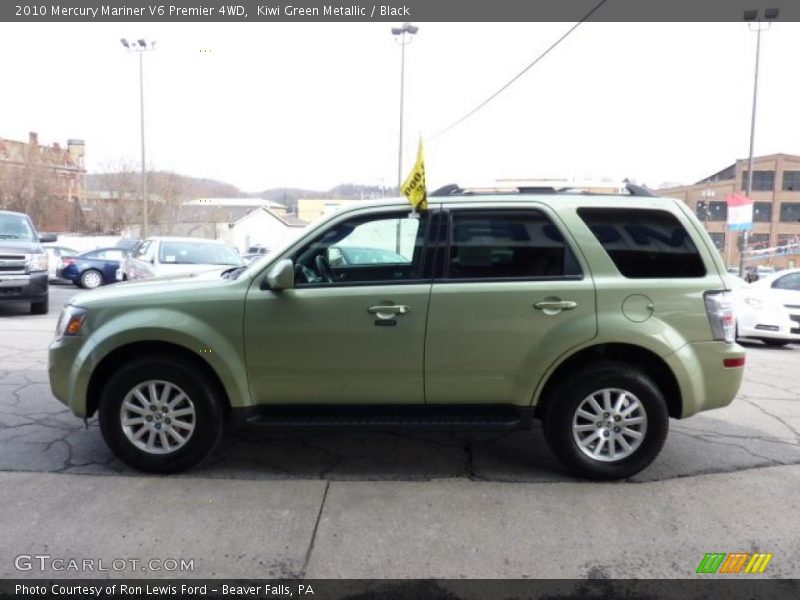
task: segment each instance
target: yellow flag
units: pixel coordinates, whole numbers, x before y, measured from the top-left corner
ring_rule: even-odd
[[[407,197],[415,210],[423,210],[427,209],[427,197],[425,175],[423,144],[421,138],[419,144],[417,160],[411,172],[403,183],[401,187],[402,194]]]

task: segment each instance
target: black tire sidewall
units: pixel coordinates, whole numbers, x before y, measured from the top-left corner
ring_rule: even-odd
[[[669,426],[669,416],[662,393],[647,375],[633,367],[617,362],[603,362],[578,372],[566,383],[558,387],[549,403],[544,426],[546,439],[551,449],[562,462],[577,476],[591,479],[610,480],[627,478],[647,467],[660,452],[666,439]],[[584,454],[577,445],[572,432],[572,419],[577,408],[588,395],[604,388],[617,388],[629,391],[635,395],[643,405],[647,418],[647,430],[641,446],[630,457],[611,463],[594,460]]]
[[[159,473],[171,473],[187,469],[199,463],[211,453],[222,435],[224,412],[220,401],[207,379],[189,364],[171,357],[155,357],[129,362],[109,379],[102,392],[99,408],[99,420],[101,432],[107,444],[118,458],[130,466],[143,471]],[[121,405],[127,393],[137,385],[148,380],[161,380],[170,382],[183,390],[193,402],[196,413],[196,426],[191,438],[183,447],[169,454],[155,455],[140,450],[127,439],[121,425],[120,414]]]

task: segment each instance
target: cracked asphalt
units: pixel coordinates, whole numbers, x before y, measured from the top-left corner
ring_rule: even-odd
[[[29,316],[22,308],[0,306],[0,493],[3,542],[0,549],[0,576],[52,576],[54,571],[19,573],[13,557],[22,552],[88,557],[165,556],[163,552],[196,559],[192,577],[596,577],[677,577],[691,575],[706,551],[775,551],[768,576],[800,577],[800,542],[797,492],[800,488],[800,347],[766,348],[757,343],[749,344],[745,383],[731,406],[672,423],[663,452],[652,466],[626,483],[600,484],[576,481],[563,470],[546,447],[541,431],[504,434],[326,433],[277,433],[231,426],[213,458],[189,473],[170,477],[141,476],[115,459],[103,443],[95,418],[85,426],[52,397],[47,380],[47,349],[60,308],[76,288],[53,286],[49,316]],[[164,576],[160,573],[110,572],[103,576]]]

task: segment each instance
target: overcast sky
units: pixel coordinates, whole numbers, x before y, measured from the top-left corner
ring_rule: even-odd
[[[283,186],[325,189],[344,182],[395,185],[397,173],[400,50],[386,24],[219,23],[215,24],[1,24],[0,29],[0,138],[27,139],[28,131],[37,131],[42,144],[84,138],[89,171],[107,170],[125,159],[139,166],[138,59],[120,46],[120,37],[157,39],[156,51],[145,55],[145,100],[148,164],[153,168],[226,181],[248,192]],[[663,182],[693,182],[747,155],[756,35],[743,23],[701,24],[587,23],[502,95],[458,127],[425,143],[429,189],[453,182],[480,184],[510,177],[630,177],[655,187]],[[418,135],[430,136],[466,113],[518,72],[571,25],[564,23],[462,24],[417,23],[421,29],[406,53],[406,117],[405,172],[415,154]],[[800,53],[800,23],[777,23],[763,35],[756,153],[800,153],[797,64]]]

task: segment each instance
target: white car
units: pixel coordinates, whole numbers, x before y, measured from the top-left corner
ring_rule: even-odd
[[[752,284],[754,288],[761,290],[767,290],[777,298],[778,302],[788,311],[789,315],[793,322],[791,330],[792,334],[800,335],[800,268],[784,270],[765,276]]]
[[[48,269],[50,281],[61,281],[57,274],[57,269],[61,264],[61,257],[74,256],[79,255],[79,252],[71,248],[54,244],[45,244],[44,247],[48,255]]]
[[[800,343],[800,330],[793,330],[794,324],[787,309],[783,305],[779,297],[772,289],[759,287],[755,284],[750,284],[736,276],[731,276],[732,287],[736,318],[736,337],[757,339],[769,346],[783,346],[789,343]]]
[[[221,241],[199,238],[153,237],[142,241],[135,249],[130,257],[123,263],[121,276],[123,280],[133,280],[196,273],[244,265],[243,260],[235,250]]]

